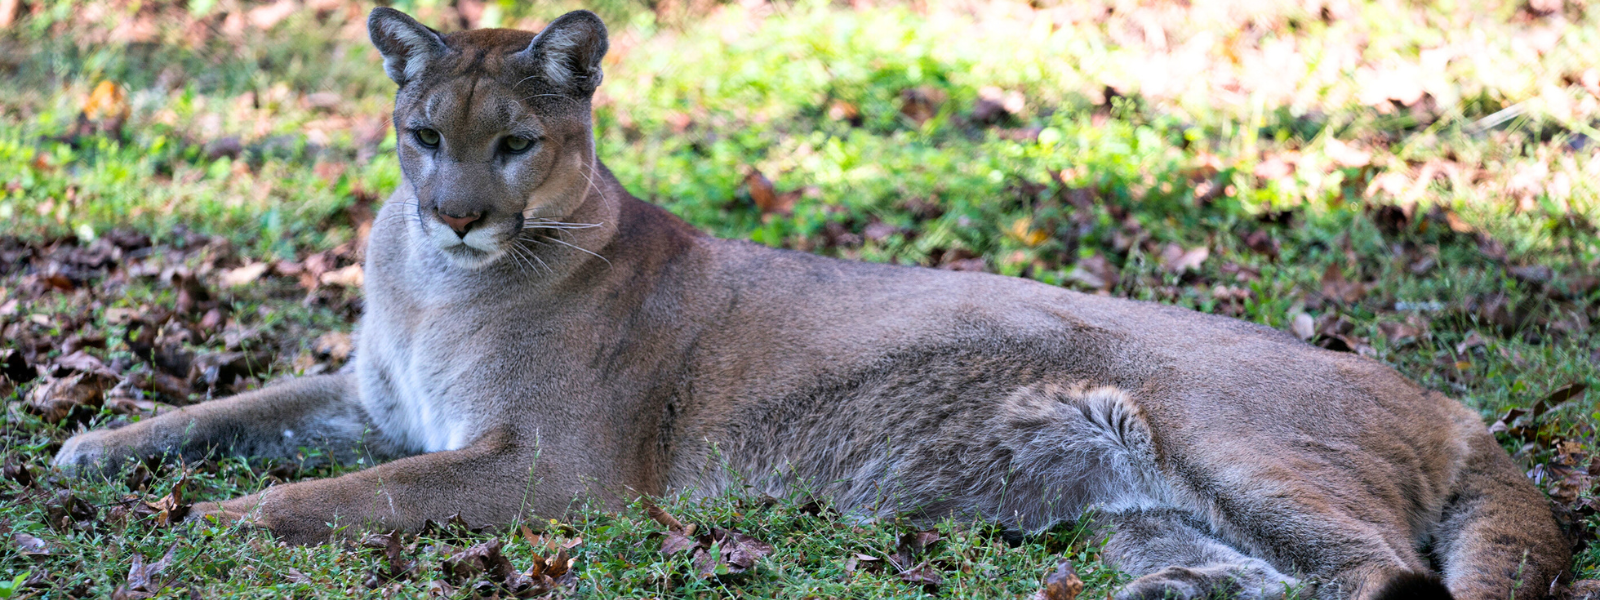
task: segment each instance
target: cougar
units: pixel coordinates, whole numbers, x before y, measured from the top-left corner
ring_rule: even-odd
[[[713,496],[738,485],[781,497],[808,494],[861,517],[984,519],[1024,533],[1088,515],[1106,536],[1103,560],[1132,577],[1118,598],[1276,597],[1292,589],[1321,598],[1523,598],[1543,596],[1571,559],[1549,505],[1495,441],[1476,412],[1365,357],[1323,350],[1265,326],[1158,304],[1087,295],[1020,278],[839,260],[706,236],[675,216],[628,193],[596,155],[590,106],[608,46],[606,26],[590,11],[567,13],[537,34],[499,28],[442,35],[394,9],[376,8],[367,23],[386,72],[398,85],[393,117],[403,182],[379,212],[365,253],[365,308],[351,365],[337,374],[297,378],[114,429],[83,432],[66,441],[54,463],[71,472],[112,472],[133,458],[288,457],[315,447],[331,458],[387,461],[343,476],[276,485],[252,495],[196,507],[196,512],[260,525],[289,543],[316,544],[364,527],[409,530],[456,515],[476,527],[565,514],[585,501],[616,511],[641,497],[683,492]]]

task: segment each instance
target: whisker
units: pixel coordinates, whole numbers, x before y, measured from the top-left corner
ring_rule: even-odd
[[[509,247],[509,251],[507,253],[517,265],[519,273],[525,275],[526,271],[524,262],[520,257],[518,252],[516,250],[520,247],[514,244]]]
[[[608,259],[594,252],[559,239],[547,236],[543,236],[549,240],[583,252],[600,259],[609,266],[611,265]]]
[[[539,225],[540,227],[578,229],[585,229],[604,226],[604,223],[573,223],[557,221],[542,217],[528,217],[523,221],[528,225]]]
[[[553,225],[545,223],[525,223],[523,229],[537,229],[560,230],[564,231],[571,230],[579,230],[590,229],[601,226],[600,224],[586,225]]]
[[[560,243],[560,245],[567,246],[590,256],[593,256],[601,261],[605,261],[606,266],[611,267],[611,262],[603,256],[580,246],[564,242],[548,235],[541,235],[551,242]],[[528,240],[528,242],[539,243],[539,240],[533,240],[533,238],[523,238],[523,240]]]
[[[548,271],[550,275],[555,275],[554,269],[547,264],[540,258],[529,249],[529,256],[536,261]]]

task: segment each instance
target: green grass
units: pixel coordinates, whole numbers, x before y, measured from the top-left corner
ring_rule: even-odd
[[[1595,122],[1600,113],[1600,74],[1586,64],[1600,49],[1600,15],[1580,8],[1540,17],[1513,3],[1468,2],[1425,7],[1373,2],[1320,14],[1288,6],[1253,16],[1150,8],[1108,13],[1097,3],[1045,9],[890,6],[858,10],[812,3],[649,9],[617,1],[596,7],[612,25],[613,48],[595,111],[600,155],[629,189],[715,234],[860,260],[983,268],[1069,287],[1186,306],[1287,329],[1302,312],[1322,324],[1346,320],[1339,332],[1359,349],[1480,411],[1487,423],[1568,383],[1600,384],[1600,236]],[[74,263],[69,249],[141,231],[216,294],[224,321],[179,345],[203,353],[222,350],[227,332],[259,331],[251,346],[268,357],[239,387],[332,364],[313,347],[319,334],[350,330],[360,297],[334,287],[308,294],[290,275],[220,290],[218,273],[253,260],[297,261],[355,240],[365,204],[400,183],[386,114],[391,88],[360,28],[366,5],[296,13],[270,29],[229,32],[228,16],[260,5],[38,3],[0,39],[0,223],[0,251],[33,247],[39,255],[0,266],[1,345],[47,365],[73,337],[106,337],[88,352],[132,372],[145,367],[115,309],[147,314],[177,307],[181,294],[167,280],[126,270],[156,260],[130,251],[99,270]],[[45,540],[49,554],[25,557],[18,543],[0,548],[0,577],[35,576],[19,595],[101,597],[126,582],[134,555],[153,561],[176,543],[169,594],[340,597],[392,588],[423,594],[454,550],[496,537],[516,567],[530,565],[532,549],[517,531],[406,536],[404,554],[420,571],[368,592],[369,575],[387,564],[382,551],[353,545],[287,549],[264,534],[114,517],[121,500],[154,501],[169,492],[182,469],[169,469],[140,487],[51,476],[47,459],[76,428],[139,418],[104,408],[51,425],[24,408],[32,382],[7,399],[4,461],[33,473],[34,486],[0,479],[0,526]],[[701,502],[669,497],[661,505],[687,523],[744,531],[776,547],[752,572],[701,579],[687,556],[657,553],[657,526],[638,506],[619,515],[582,510],[568,522],[529,524],[575,547],[579,591],[601,597],[1026,597],[1061,558],[1069,558],[1096,598],[1123,580],[1097,562],[1098,539],[1076,524],[1018,539],[981,524],[943,523],[928,557],[945,582],[930,588],[903,581],[891,570],[845,569],[855,553],[887,557],[908,523],[856,523],[798,500],[730,495]],[[1598,392],[1521,423],[1523,435],[1500,434],[1506,449],[1571,511],[1573,532],[1588,540],[1599,527],[1593,482],[1572,480],[1558,467],[1597,453]],[[189,466],[191,498],[224,499],[281,480],[332,473],[225,461]],[[126,89],[127,122],[119,134],[74,132],[88,95],[103,80]],[[743,183],[752,169],[799,197],[791,214],[761,214]],[[1023,95],[1023,109],[983,123],[973,113],[987,86]],[[50,524],[50,503],[64,489],[97,509],[81,526]],[[502,23],[535,25],[571,7],[491,3]],[[458,23],[450,9],[433,1],[402,4],[429,24]],[[151,19],[150,40],[118,39],[111,26],[132,15]],[[1208,258],[1188,272],[1169,268],[1168,250],[1207,249]],[[1579,579],[1600,576],[1600,550],[1585,545],[1573,568]],[[941,99],[924,121],[903,112],[908,92]],[[1386,100],[1413,82],[1427,96],[1409,106]],[[42,282],[64,272],[79,290],[55,292]],[[1329,269],[1364,289],[1342,298]],[[1104,287],[1085,282],[1101,263],[1113,270]],[[1511,106],[1518,116],[1500,124],[1486,118]],[[1347,145],[1371,155],[1349,161]]]

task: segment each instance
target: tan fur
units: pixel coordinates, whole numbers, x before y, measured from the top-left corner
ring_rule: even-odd
[[[317,543],[339,533],[328,524],[410,529],[460,513],[471,525],[501,525],[529,515],[558,516],[584,500],[615,508],[638,496],[688,488],[707,495],[746,482],[772,494],[822,494],[857,515],[970,516],[1034,531],[1094,509],[1111,536],[1105,558],[1137,577],[1121,597],[1196,596],[1221,591],[1257,598],[1308,585],[1319,597],[1375,597],[1391,580],[1440,566],[1445,584],[1459,598],[1537,597],[1570,560],[1546,502],[1516,469],[1473,412],[1369,359],[1317,349],[1269,328],[1165,306],[1084,295],[1022,279],[840,261],[704,236],[673,216],[630,196],[595,157],[589,104],[605,49],[605,28],[589,13],[568,14],[540,35],[496,29],[440,36],[395,11],[378,8],[370,21],[387,69],[400,85],[394,115],[405,182],[380,212],[367,254],[367,307],[352,368],[338,375],[303,378],[111,430],[72,437],[55,460],[62,467],[116,469],[130,456],[289,455],[302,445],[392,461],[342,477],[283,485],[200,510],[255,521],[294,543]],[[495,149],[507,135],[537,136],[533,150],[512,156]],[[485,216],[462,235],[442,225],[440,214]],[[419,126],[440,131],[442,145],[429,150],[413,136]]]

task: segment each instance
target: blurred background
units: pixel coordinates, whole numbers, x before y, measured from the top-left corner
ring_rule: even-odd
[[[1037,258],[1031,241],[1060,232],[1017,225],[1016,204],[1035,204],[1040,186],[1152,201],[1223,200],[1250,215],[1328,201],[1381,202],[1412,213],[1416,204],[1448,206],[1471,222],[1593,216],[1597,166],[1590,159],[1600,105],[1600,27],[1583,0],[1424,3],[1331,1],[1071,2],[1036,6],[1008,2],[798,3],[603,0],[590,4],[419,0],[394,4],[441,31],[500,26],[532,29],[572,8],[593,8],[613,29],[607,80],[595,100],[602,154],[631,190],[722,234],[803,247],[864,229],[856,220],[877,216],[887,224],[851,248],[870,257],[925,261],[940,248],[1025,250],[1025,261],[1006,255],[990,267],[1013,272]],[[249,232],[250,246],[286,256],[351,234],[326,221],[362,195],[385,196],[396,184],[387,111],[392,91],[363,27],[370,4],[333,0],[100,2],[1,0],[0,176],[6,185],[0,216],[19,228],[92,233],[117,225],[182,225],[208,233]],[[917,223],[880,214],[912,201],[962,212],[1017,235],[1001,238],[940,228],[930,240],[892,240],[892,230]],[[769,219],[730,207],[755,171],[773,184],[783,219]],[[1512,253],[1552,244],[1546,239],[1504,239]],[[1082,245],[1066,243],[1067,264]]]
[[[414,0],[392,4],[445,33],[478,26],[536,29],[568,10],[587,7],[607,19],[612,43],[594,105],[600,156],[630,191],[717,235],[846,258],[1018,275],[1083,291],[1164,302],[1256,321],[1330,349],[1369,355],[1474,407],[1553,502],[1580,552],[1577,574],[1592,577],[1600,557],[1588,544],[1597,527],[1596,395],[1584,387],[1600,384],[1600,199],[1600,7],[1585,0],[1011,1],[789,2],[695,0],[548,2]],[[400,182],[389,111],[394,90],[364,29],[370,3],[339,0],[0,0],[0,356],[9,362],[0,389],[10,408],[6,461],[39,466],[70,431],[251,388],[280,375],[324,372],[346,361],[359,304],[360,253],[375,210]]]

